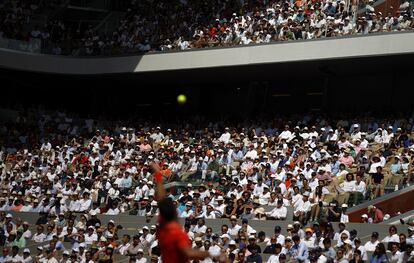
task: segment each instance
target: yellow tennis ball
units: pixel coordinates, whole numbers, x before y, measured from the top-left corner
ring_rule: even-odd
[[[181,94],[177,96],[177,101],[179,104],[183,104],[186,103],[187,98],[186,97],[185,95]]]

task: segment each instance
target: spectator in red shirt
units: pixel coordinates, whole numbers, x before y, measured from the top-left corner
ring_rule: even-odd
[[[370,205],[368,208],[368,213],[369,213],[371,218],[373,219],[373,223],[378,223],[383,221],[384,215],[383,211],[380,209],[374,206]]]
[[[191,261],[189,260],[201,260],[209,257],[217,259],[220,262],[228,262],[228,260],[224,254],[214,254],[207,251],[201,251],[192,249],[190,241],[187,234],[177,220],[177,216],[176,207],[171,198],[166,197],[166,191],[162,183],[162,179],[161,170],[158,164],[153,163],[152,167],[154,171],[154,177],[157,184],[157,189],[156,196],[158,201],[159,215],[159,227],[157,232],[162,260],[165,263],[186,263]]]

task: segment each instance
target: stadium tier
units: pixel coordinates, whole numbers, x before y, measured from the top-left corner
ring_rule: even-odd
[[[205,1],[196,0],[192,1],[181,0],[165,1],[116,1],[46,1],[26,0],[16,1],[6,0],[1,3],[0,32],[3,46],[22,48],[26,43],[31,51],[60,55],[82,56],[117,55],[158,51],[181,50],[269,43],[273,42],[316,39],[352,35],[366,35],[372,33],[385,32],[408,31],[413,29],[413,21],[412,6],[409,1],[400,2],[394,0],[364,1],[337,0],[311,1],[261,1],[257,0]],[[19,39],[22,43],[14,42]]]
[[[414,17],[413,0],[60,0],[0,0],[0,248],[0,263],[108,263],[119,262],[142,263],[245,263],[414,263],[414,97],[412,64],[414,57]]]
[[[356,257],[371,262],[378,257],[388,256],[406,262],[410,261],[414,228],[410,218],[404,221],[403,231],[385,223],[392,218],[413,209],[412,204],[386,205],[385,201],[404,202],[412,198],[395,199],[412,192],[413,123],[410,115],[392,119],[357,116],[337,118],[308,114],[285,119],[263,118],[239,123],[234,121],[208,122],[195,118],[184,123],[152,120],[123,122],[85,118],[62,111],[50,111],[28,108],[19,110],[3,110],[1,116],[10,119],[1,126],[1,175],[0,220],[3,224],[2,243],[6,260],[24,260],[20,257],[40,262],[68,257],[80,260],[104,261],[108,257],[112,260],[142,262],[146,260],[158,261],[161,252],[156,235],[157,229],[158,205],[150,163],[155,161],[160,164],[163,183],[167,189],[167,196],[175,201],[176,211],[195,249],[223,252],[231,258],[246,258],[247,262],[259,262],[264,258],[270,261],[285,257],[290,260],[315,260],[351,260]],[[352,215],[352,209],[363,212],[356,217]],[[303,246],[303,254],[298,254],[298,246]],[[376,251],[376,246],[383,246],[381,251]]]

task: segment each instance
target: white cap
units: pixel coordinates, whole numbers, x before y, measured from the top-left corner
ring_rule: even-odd
[[[188,186],[186,187],[192,187],[192,184],[190,183],[186,185]]]
[[[157,206],[157,204],[158,206],[157,201],[156,202],[155,200],[151,202],[151,206]]]
[[[150,229],[146,226],[145,226],[141,229],[145,230],[149,230]]]
[[[353,126],[354,128],[358,128],[360,126],[358,124],[354,124]]]
[[[224,234],[219,237],[221,238],[226,238],[230,239],[230,236],[228,234]]]
[[[189,202],[186,202],[187,207],[188,206],[192,206],[192,202],[191,201],[187,201]]]
[[[368,218],[368,215],[366,214],[364,214],[360,217],[364,218]]]
[[[346,204],[342,204],[342,208],[347,208],[349,206]]]
[[[229,245],[236,245],[236,242],[233,240],[232,239],[229,243]]]
[[[143,249],[139,248],[141,249],[138,249],[137,253],[143,253]]]
[[[216,199],[216,201],[223,201],[223,197],[222,196],[218,196]]]
[[[30,255],[30,249],[26,248],[23,250],[23,253],[29,253]]]
[[[6,216],[6,218],[13,218],[13,217],[9,212]]]

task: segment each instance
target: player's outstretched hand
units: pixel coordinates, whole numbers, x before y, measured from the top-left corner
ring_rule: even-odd
[[[221,253],[217,258],[220,263],[230,263],[230,262],[228,258],[225,253]]]

